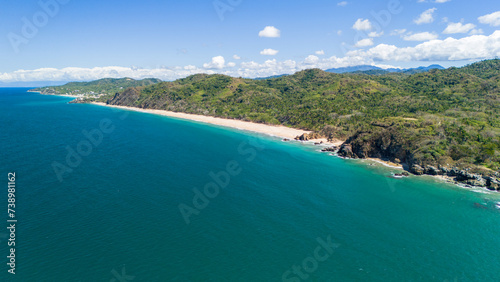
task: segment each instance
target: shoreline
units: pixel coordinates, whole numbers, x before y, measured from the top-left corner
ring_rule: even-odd
[[[400,164],[385,160],[376,158],[366,158],[366,160],[372,161],[384,166],[395,169],[404,170],[404,168],[403,164]]]
[[[84,96],[69,95],[65,94],[49,94],[45,93],[45,94],[39,91],[35,91],[29,90],[27,92],[35,93],[39,93],[41,95],[55,96],[59,96],[71,98],[77,99],[78,98],[79,98]]]
[[[88,104],[133,111],[177,118],[186,120],[195,121],[207,124],[216,125],[240,130],[253,132],[281,138],[287,139],[282,141],[297,141],[303,143],[313,144],[317,146],[327,147],[332,146],[341,146],[345,141],[339,140],[328,142],[325,138],[317,139],[313,139],[306,141],[295,140],[295,138],[305,133],[309,134],[311,131],[287,127],[262,124],[246,121],[208,116],[152,109],[147,109],[125,106],[110,105],[102,102],[90,102]],[[369,161],[385,167],[403,171],[407,171],[402,164],[395,163],[387,160],[375,158],[365,158]],[[456,181],[451,177],[440,175],[426,175],[442,182],[452,184],[461,188],[465,188],[472,191],[476,191],[470,186]],[[477,188],[481,191],[486,192],[492,192],[485,187],[473,186],[473,188]],[[65,95],[54,95],[57,96],[63,96],[75,98],[75,96]]]
[[[309,134],[311,131],[292,128],[284,126],[277,126],[257,123],[246,121],[208,116],[161,110],[151,109],[147,109],[125,106],[110,105],[102,102],[91,102],[90,104],[139,112],[177,118],[205,123],[209,124],[222,126],[242,130],[249,131],[292,140],[296,137],[305,133]],[[333,142],[329,142],[325,139],[315,139],[308,142],[324,142],[320,145],[331,146],[338,146],[344,142],[340,140]]]
[[[324,138],[320,139],[314,139],[306,141],[295,140],[294,138],[305,133],[309,134],[311,131],[304,130],[286,127],[284,126],[277,126],[262,124],[246,121],[221,118],[201,115],[167,111],[166,110],[144,109],[135,107],[111,105],[101,102],[91,102],[89,104],[133,111],[171,117],[200,122],[213,125],[217,125],[230,128],[247,131],[254,132],[287,139],[286,141],[297,141],[303,143],[314,144],[321,147],[340,146],[345,142],[340,140],[329,142]],[[406,171],[403,164],[395,163],[387,160],[375,158],[366,158],[368,161],[384,167],[395,169],[402,171]],[[428,175],[438,180],[455,185],[462,188],[469,188],[462,183],[456,181],[449,177],[441,175]],[[476,187],[483,191],[491,191],[484,187]],[[468,189],[472,190],[476,189]]]

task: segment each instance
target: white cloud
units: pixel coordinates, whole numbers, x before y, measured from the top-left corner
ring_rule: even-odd
[[[270,49],[265,49],[261,51],[260,54],[263,55],[268,55],[272,56],[277,54],[279,52],[278,50]]]
[[[403,35],[403,39],[407,41],[426,41],[436,39],[438,38],[438,35],[434,33],[426,32],[420,32],[422,33],[408,34],[404,36]]]
[[[233,54],[233,59],[238,60],[242,59],[241,58],[241,57],[235,54],[234,56]]]
[[[316,51],[315,54],[318,55],[324,55],[325,54],[324,50],[318,50],[320,51]]]
[[[399,48],[393,45],[381,44],[366,51],[362,50],[350,51],[345,56],[353,57],[368,58],[375,61],[443,61],[466,60],[474,60],[492,58],[500,55],[500,29],[489,36],[479,35],[474,35],[458,39],[450,37],[443,40],[433,40],[422,43],[414,47],[407,47]]]
[[[347,1],[343,1],[338,3],[337,4],[337,5],[343,7],[347,5],[349,3]]]
[[[475,25],[470,23],[468,24],[463,24],[459,22],[460,23],[449,23],[445,30],[442,32],[445,34],[452,34],[463,33],[467,33],[476,27],[475,26]]]
[[[498,11],[496,12],[482,16],[478,18],[479,22],[483,24],[488,24],[492,26],[500,26],[500,11]]]
[[[305,64],[315,64],[319,62],[319,58],[318,57],[313,55],[309,55],[304,61]]]
[[[373,40],[372,38],[368,38],[360,40],[355,44],[355,47],[365,47],[374,45]]]
[[[237,64],[233,62],[229,62],[227,65],[227,67],[235,67],[236,65]]]
[[[207,69],[221,69],[225,67],[225,60],[223,56],[215,56],[217,57],[213,57],[211,62],[203,64],[203,67]]]
[[[483,33],[485,32],[481,29],[475,29],[471,30],[469,34],[472,35],[484,34]]]
[[[363,20],[362,18],[359,18],[355,23],[352,28],[356,30],[370,30],[372,29],[372,25],[370,21],[367,19]]]
[[[371,32],[367,35],[370,37],[379,37],[383,35],[384,33],[383,31],[376,33],[378,32],[375,31]]]
[[[405,33],[406,33],[407,30],[405,29],[397,29],[393,30],[390,34],[391,35],[401,35]]]
[[[337,35],[340,35],[338,36],[342,35],[343,31],[342,33],[342,30],[338,30],[337,33]]]
[[[280,30],[276,28],[273,26],[266,26],[263,30],[259,32],[259,37],[277,38],[281,37],[280,36]]]
[[[492,58],[500,56],[500,29],[489,35],[473,35],[457,39],[450,37],[442,40],[438,39],[420,43],[415,46],[405,47],[399,47],[392,45],[382,44],[363,50],[348,51],[344,57],[335,57],[321,58],[311,55],[301,61],[288,60],[284,61],[278,61],[274,59],[259,63],[252,61],[242,62],[235,67],[231,62],[226,64],[218,57],[202,67],[196,67],[191,65],[166,68],[165,67],[150,69],[131,67],[120,67],[116,66],[89,68],[80,68],[72,67],[59,69],[49,68],[30,70],[22,70],[6,73],[0,73],[0,81],[5,82],[54,81],[89,81],[107,77],[116,78],[127,77],[138,79],[153,77],[165,80],[172,80],[199,73],[213,74],[217,73],[239,77],[263,77],[282,74],[290,74],[308,68],[319,68],[323,69],[363,65],[374,65],[385,68],[391,67],[384,62],[403,62],[473,60],[479,60]],[[224,68],[218,68],[223,64]]]
[[[423,12],[418,18],[413,21],[417,24],[419,24],[432,23],[434,20],[433,13],[438,9],[434,8],[432,8]]]

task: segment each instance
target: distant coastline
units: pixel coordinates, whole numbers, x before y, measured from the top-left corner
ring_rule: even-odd
[[[43,92],[36,90],[31,90],[33,89],[29,90],[26,92],[37,93],[38,93],[42,95],[57,96],[67,97],[77,99],[75,98],[80,98],[81,96],[74,95],[62,94],[58,94],[42,93]]]

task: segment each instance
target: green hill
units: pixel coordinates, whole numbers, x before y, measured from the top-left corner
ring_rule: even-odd
[[[37,88],[32,90],[43,94],[62,95],[76,95],[85,94],[89,95],[103,94],[107,95],[122,91],[130,87],[139,87],[146,86],[161,82],[162,80],[151,78],[140,80],[136,80],[129,78],[113,79],[115,78],[106,78],[89,82],[71,82],[61,86],[53,86]]]

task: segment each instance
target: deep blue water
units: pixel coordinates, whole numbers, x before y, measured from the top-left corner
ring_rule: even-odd
[[[474,192],[439,182],[428,177],[390,178],[391,169],[338,158],[317,152],[317,148],[297,143],[285,143],[276,138],[170,118],[91,105],[69,104],[70,98],[38,95],[21,88],[0,88],[0,171],[3,181],[0,202],[4,215],[0,237],[2,263],[0,281],[500,281],[500,211],[493,206],[499,195]],[[9,171],[16,173],[16,275],[7,274],[7,175]],[[211,172],[219,175],[224,188],[214,182]],[[94,133],[93,145],[82,131]],[[199,195],[206,185],[211,198]],[[67,161],[68,150],[77,151]],[[187,214],[183,218],[179,205]],[[61,182],[53,167],[59,171]]]

